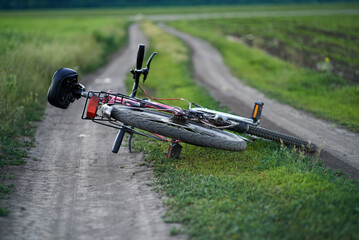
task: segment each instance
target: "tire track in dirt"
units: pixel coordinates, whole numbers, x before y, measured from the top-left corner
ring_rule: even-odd
[[[211,95],[230,108],[233,112],[249,117],[255,101],[260,99],[265,103],[261,125],[269,129],[288,134],[297,136],[315,143],[323,148],[320,157],[329,168],[342,170],[353,177],[359,178],[359,134],[351,132],[345,129],[334,127],[333,124],[316,118],[309,114],[302,111],[295,110],[289,106],[268,98],[263,94],[252,88],[245,85],[239,80],[230,74],[230,70],[226,67],[220,54],[215,48],[203,40],[189,35],[167,26],[163,24],[159,24],[160,27],[183,40],[191,49],[195,77],[198,82],[206,87],[210,91]]]
[[[182,236],[170,237],[170,230],[173,225],[163,223],[161,216],[165,213],[158,195],[145,183],[153,181],[152,169],[138,165],[143,162],[141,153],[128,153],[126,148],[121,148],[119,154],[112,154],[111,149],[116,133],[113,129],[94,124],[90,121],[80,120],[84,99],[71,104],[68,110],[63,110],[48,106],[43,120],[38,127],[36,135],[36,146],[30,153],[31,158],[26,165],[19,167],[9,167],[8,171],[16,174],[16,191],[9,200],[3,200],[3,206],[8,205],[11,211],[9,217],[0,219],[0,233],[1,239],[144,239],[178,239]],[[129,44],[119,52],[109,65],[99,71],[80,80],[90,89],[124,91],[124,79],[130,68],[134,67],[135,63],[138,43],[148,43],[138,25],[132,25],[129,30]],[[39,161],[32,161],[35,157]]]

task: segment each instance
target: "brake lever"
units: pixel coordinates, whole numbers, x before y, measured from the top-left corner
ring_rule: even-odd
[[[147,65],[147,70],[151,69],[150,68],[150,65],[155,55],[157,55],[157,52],[156,52],[152,53],[152,54],[148,60]]]
[[[150,57],[148,60],[147,65],[146,63],[146,68],[138,69],[134,69],[136,70],[132,69],[130,72],[133,74],[133,78],[137,78],[135,77],[138,76],[142,74],[144,75],[143,80],[144,81],[145,81],[149,72],[151,63],[154,57],[157,53],[158,52],[154,52]]]
[[[157,52],[156,52],[152,53],[152,54],[148,60],[147,65],[146,63],[146,68],[144,69],[142,69],[144,76],[143,81],[145,81],[149,72],[150,69],[150,65],[155,55],[157,55]]]

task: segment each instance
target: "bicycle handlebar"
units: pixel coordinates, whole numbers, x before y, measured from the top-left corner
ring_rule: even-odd
[[[139,82],[141,73],[143,73],[143,72],[137,70],[141,69],[142,70],[142,66],[144,57],[145,49],[145,45],[141,44],[138,47],[136,62],[136,68],[134,72],[132,69],[131,73],[133,73],[133,76],[135,81],[133,86],[131,96],[129,97],[135,97],[137,92]],[[113,154],[118,152],[123,140],[126,131],[123,127],[118,133],[116,137],[113,145],[112,150]],[[148,69],[147,72],[144,76],[146,77],[148,73]]]
[[[145,45],[141,44],[139,44],[137,54],[136,65],[136,69],[141,69],[142,67],[144,57],[145,49]]]

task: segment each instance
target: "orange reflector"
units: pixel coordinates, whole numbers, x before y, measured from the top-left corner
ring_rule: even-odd
[[[256,118],[259,106],[260,105],[255,105],[255,107],[254,112],[252,117],[255,118]]]
[[[90,119],[94,119],[96,116],[96,114],[99,102],[99,97],[95,96],[92,96],[89,102],[87,109],[87,117],[92,118]]]

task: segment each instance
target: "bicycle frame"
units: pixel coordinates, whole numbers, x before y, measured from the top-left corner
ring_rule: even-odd
[[[132,128],[111,119],[111,109],[107,108],[101,114],[97,114],[100,105],[108,104],[109,106],[117,104],[129,107],[146,109],[153,109],[158,111],[175,115],[188,117],[192,119],[197,117],[189,117],[189,115],[193,113],[209,114],[217,116],[220,116],[236,123],[236,125],[242,123],[253,125],[258,125],[259,122],[255,123],[250,119],[226,113],[214,110],[198,107],[191,108],[192,104],[197,105],[189,102],[189,109],[187,110],[182,109],[161,103],[140,99],[119,93],[99,91],[91,91],[87,92],[81,92],[81,95],[86,98],[81,118],[85,120],[91,120],[96,123],[118,129],[131,134],[135,133],[158,140],[174,143],[179,143],[181,140],[171,140],[157,134],[150,135],[137,131]],[[90,102],[96,99],[95,106]],[[135,83],[134,88],[139,87]],[[216,128],[213,124],[209,126]],[[222,126],[217,128],[223,128]],[[132,92],[134,92],[133,88]],[[243,138],[247,140],[249,139]]]

